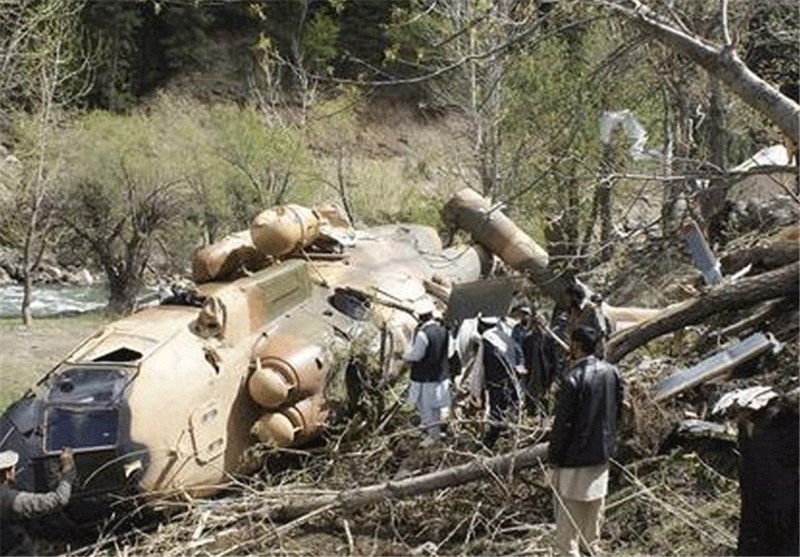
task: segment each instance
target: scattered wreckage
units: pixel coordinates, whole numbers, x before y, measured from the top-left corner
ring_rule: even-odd
[[[496,256],[559,304],[566,305],[567,280],[550,269],[547,253],[489,201],[470,189],[459,191],[444,205],[443,220],[451,230],[461,229],[471,234],[473,245],[444,248],[435,229],[404,223],[355,231],[335,210],[287,205],[263,211],[249,227],[197,252],[193,260],[194,290],[177,291],[160,302],[107,325],[79,345],[0,417],[0,447],[20,452],[21,468],[17,481],[20,488],[45,492],[57,478],[58,452],[65,446],[73,447],[81,479],[67,512],[74,521],[97,517],[93,509],[119,495],[169,496],[180,492],[202,497],[218,491],[233,475],[250,473],[262,465],[253,449],[258,446],[291,447],[313,439],[336,414],[351,412],[358,406],[359,378],[365,373],[378,374],[387,381],[396,376],[402,353],[416,325],[413,307],[424,296],[432,295],[448,307],[445,316],[453,324],[482,310],[486,314],[505,312],[511,299],[509,286],[473,282],[491,274]],[[603,312],[617,323],[617,333],[611,340],[610,353],[616,361],[631,350],[707,313],[683,306],[658,309],[611,306],[603,302]],[[774,299],[777,295],[770,290],[746,303]],[[738,287],[722,282],[718,291]],[[783,282],[778,294],[787,295]]]
[[[416,225],[386,225],[357,232],[334,210],[287,205],[264,211],[254,219],[249,230],[237,233],[196,252],[192,264],[196,289],[178,292],[115,322],[109,323],[76,347],[0,418],[0,446],[20,453],[19,488],[45,492],[57,477],[58,452],[64,447],[73,447],[80,478],[69,510],[77,521],[110,496],[133,494],[161,496],[184,492],[196,496],[212,495],[235,474],[247,474],[262,465],[251,449],[259,444],[289,448],[316,436],[333,414],[351,411],[358,405],[359,375],[366,372],[392,378],[416,325],[413,305],[429,292],[446,300],[454,284],[467,283],[489,274],[494,259],[490,251],[513,252],[521,263],[534,258],[531,269],[547,271],[547,254],[503,216],[502,227],[486,226],[483,217],[470,224],[478,244],[444,249],[435,229]],[[511,297],[506,295],[503,309],[490,307],[498,301],[479,287],[473,294],[472,310],[496,313],[506,311]],[[468,288],[457,292],[463,305],[470,296]]]

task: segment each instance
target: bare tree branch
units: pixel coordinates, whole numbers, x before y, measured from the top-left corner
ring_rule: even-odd
[[[686,56],[724,83],[747,104],[770,119],[788,137],[796,144],[800,143],[800,105],[782,94],[747,67],[730,45],[719,46],[681,30],[671,23],[664,20],[645,5],[637,0],[630,0],[634,8],[625,7],[621,1],[596,0],[598,4],[604,6],[630,20],[648,35],[653,37],[666,46]]]

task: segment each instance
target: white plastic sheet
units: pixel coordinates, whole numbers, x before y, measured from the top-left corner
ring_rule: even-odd
[[[777,144],[763,148],[739,165],[730,170],[733,172],[743,172],[756,167],[763,166],[768,166],[772,165],[781,166],[789,165],[790,163],[788,152],[785,146],[781,144]]]
[[[633,160],[653,159],[662,159],[664,154],[659,151],[651,149],[646,149],[646,144],[648,136],[646,130],[629,109],[620,111],[606,111],[601,114],[600,121],[600,134],[601,142],[605,145],[610,144],[613,131],[620,125],[631,143],[628,152],[630,156]]]

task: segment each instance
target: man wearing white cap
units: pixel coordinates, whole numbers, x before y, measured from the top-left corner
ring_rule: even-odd
[[[428,296],[424,296],[415,303],[414,310],[418,317],[420,323],[415,331],[412,343],[403,355],[404,360],[411,363],[411,382],[409,390],[409,403],[415,406],[420,417],[422,427],[426,435],[422,445],[429,446],[442,436],[441,419],[442,411],[450,407],[451,399],[448,361],[449,353],[449,336],[445,327],[434,318],[435,306]]]
[[[0,451],[0,555],[16,554],[32,554],[31,540],[21,526],[21,521],[62,508],[69,502],[72,486],[76,478],[76,469],[71,450],[66,449],[60,454],[61,477],[56,489],[48,493],[36,493],[20,491],[13,489],[15,478],[15,468],[20,456],[14,451]]]

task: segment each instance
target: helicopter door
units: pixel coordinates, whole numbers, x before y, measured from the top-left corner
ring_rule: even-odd
[[[217,401],[213,400],[195,410],[190,419],[191,429],[196,459],[201,464],[206,464],[222,454],[226,446],[225,427]]]

